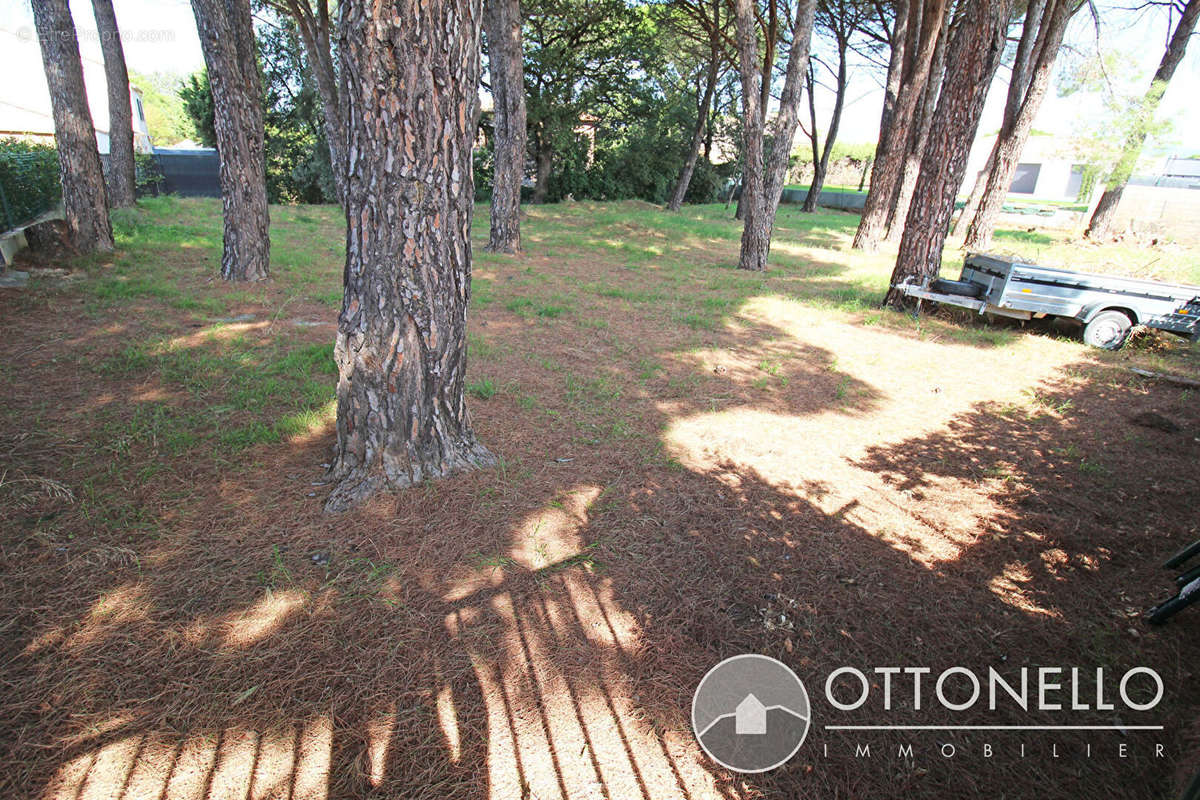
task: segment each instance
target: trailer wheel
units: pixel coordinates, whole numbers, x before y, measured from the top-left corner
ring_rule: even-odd
[[[1127,339],[1133,324],[1132,320],[1123,312],[1115,310],[1106,310],[1097,315],[1085,326],[1083,336],[1085,343],[1091,346],[1109,350],[1118,350],[1123,346]]]
[[[950,295],[964,296],[974,298],[978,298],[983,294],[985,287],[969,281],[962,281],[942,279],[932,281],[930,288],[933,292]]]

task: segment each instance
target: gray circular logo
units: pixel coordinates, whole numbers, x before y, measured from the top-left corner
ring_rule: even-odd
[[[692,701],[692,723],[695,736],[706,753],[724,767],[738,772],[755,773],[774,769],[789,760],[802,745],[810,726],[810,705],[806,689],[793,671],[775,658],[754,654],[745,654],[726,659],[709,670],[697,687]]]

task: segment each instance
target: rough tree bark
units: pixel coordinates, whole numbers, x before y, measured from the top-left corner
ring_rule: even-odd
[[[684,201],[705,137],[708,125],[708,114],[716,88],[721,56],[718,43],[714,42],[711,49],[710,59],[706,70],[704,94],[697,107],[697,119],[689,149],[667,207],[669,211],[679,211]],[[718,14],[721,0],[715,0],[714,4],[715,10]]]
[[[66,223],[72,246],[81,253],[108,252],[114,247],[102,167],[87,99],[76,33],[67,0],[34,0],[32,5],[51,102],[60,167]]]
[[[1009,127],[1014,124],[1028,88],[1035,43],[1038,37],[1047,0],[1031,0],[1026,10],[1022,31],[1012,69],[1002,121],[1002,127]],[[963,209],[953,224],[951,233],[958,234],[970,225],[980,204],[995,162],[1001,139],[999,134],[983,167],[977,175],[973,188]]]
[[[329,476],[337,483],[325,506],[328,511],[344,510],[384,487],[403,487],[494,463],[494,458],[476,439],[465,402],[466,320],[471,278],[472,147],[477,125],[482,7],[480,0],[343,0],[339,45],[343,75],[343,100],[349,135],[345,292],[335,347],[339,373],[337,396],[337,451]]]
[[[1176,70],[1185,53],[1189,39],[1195,30],[1200,12],[1200,0],[1189,0],[1180,17],[1140,108],[1141,118],[1126,140],[1121,156],[1107,181],[1105,190],[1091,217],[1086,233],[1089,238],[1104,236],[1110,231],[1125,187],[1132,175],[1148,134],[1147,129]]]
[[[871,251],[876,250],[886,232],[887,222],[899,181],[910,133],[911,121],[926,84],[941,27],[946,0],[909,0],[908,21],[910,34],[906,45],[905,66],[895,110],[885,133],[881,135],[862,216],[853,243],[853,248]],[[913,36],[913,25],[920,25]]]
[[[909,21],[909,3],[902,0],[895,3],[894,16],[889,35],[889,59],[884,88],[885,92],[880,121],[880,132],[876,147],[874,158],[878,158],[881,145],[894,117],[904,69]]]
[[[516,253],[521,251],[520,230],[520,197],[526,157],[526,116],[520,0],[485,0],[484,19],[489,50],[489,65],[494,106],[494,168],[490,215],[490,237],[486,249],[493,252]]]
[[[745,109],[746,171],[742,200],[745,217],[741,244],[740,269],[765,271],[770,248],[773,224],[785,181],[791,150],[799,120],[799,109],[808,65],[815,0],[799,0],[792,19],[791,43],[779,107],[772,129],[772,147],[768,156],[763,154],[762,106],[750,107],[746,95],[749,90],[762,87],[747,84],[747,73],[756,66],[757,43],[750,15],[749,3],[739,0],[736,4],[740,61]],[[763,74],[758,74],[757,81],[763,81]]]
[[[985,250],[990,247],[992,234],[1014,176],[1022,152],[1032,130],[1033,123],[1049,87],[1054,67],[1069,21],[1083,5],[1079,0],[1052,0],[1043,18],[1042,31],[1039,35],[1034,65],[1025,96],[1011,122],[1006,119],[997,137],[992,166],[981,201],[966,233],[964,247],[973,250]]]
[[[191,0],[212,90],[223,205],[224,239],[221,273],[225,280],[258,281],[269,277],[269,216],[265,184],[264,137],[260,78],[258,70],[249,0]]]
[[[969,14],[956,28],[947,53],[947,78],[942,88],[891,280],[885,303],[899,308],[905,298],[895,287],[906,279],[924,281],[937,275],[941,265],[941,256],[957,192],[965,174],[967,160],[991,82],[1003,51],[1008,20],[1013,0],[975,0]]]
[[[899,179],[895,188],[895,196],[888,214],[886,241],[898,243],[902,236],[904,222],[907,216],[925,148],[932,125],[937,102],[945,75],[945,58],[952,14],[952,4],[948,3],[943,13],[943,21],[931,63],[930,72],[915,111]]]
[[[307,63],[315,79],[322,106],[325,133],[338,200],[344,206],[345,199],[346,165],[345,156],[346,129],[341,110],[340,93],[332,49],[332,24],[328,0],[316,0],[315,4],[310,0],[271,0],[270,5],[278,11],[291,17],[296,23]]]
[[[109,150],[108,197],[111,207],[129,207],[135,203],[135,170],[131,99],[128,74],[112,0],[93,0],[93,9],[102,51],[106,78],[109,112]]]

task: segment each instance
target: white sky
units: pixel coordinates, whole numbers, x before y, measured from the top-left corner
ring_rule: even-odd
[[[189,0],[114,0],[129,68],[143,73],[161,71],[188,74],[204,65]],[[1140,64],[1139,85],[1144,85],[1160,59],[1167,31],[1166,13],[1156,12],[1134,19],[1127,13],[1110,14],[1101,35],[1104,49],[1132,53]],[[1200,151],[1200,105],[1192,99],[1200,92],[1200,46],[1194,44],[1177,73],[1164,100],[1159,118],[1171,118],[1176,128],[1169,145],[1171,150]],[[853,73],[840,135],[845,143],[874,142],[882,102],[881,77],[861,66]],[[1039,114],[1035,128],[1066,136],[1080,116],[1096,108],[1097,98],[1078,95],[1061,99],[1052,91]],[[27,37],[33,26],[29,0],[0,0],[0,28],[16,34],[27,46],[36,48],[36,40]],[[70,0],[85,57],[100,58],[90,0]],[[980,131],[986,133],[997,129],[1002,108],[1007,72],[1003,68],[989,99]],[[1086,51],[1092,47],[1095,34],[1090,16],[1084,11],[1074,20],[1067,41]],[[817,90],[819,123],[824,128],[833,102],[830,93]],[[1101,4],[1116,4],[1122,0],[1101,0]],[[10,91],[0,87],[0,94]]]

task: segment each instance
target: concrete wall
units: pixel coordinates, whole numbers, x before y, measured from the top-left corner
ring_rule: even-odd
[[[1200,243],[1200,190],[1136,185],[1126,186],[1117,212],[1116,225],[1119,230],[1127,228],[1141,235],[1161,235],[1180,242]]]

